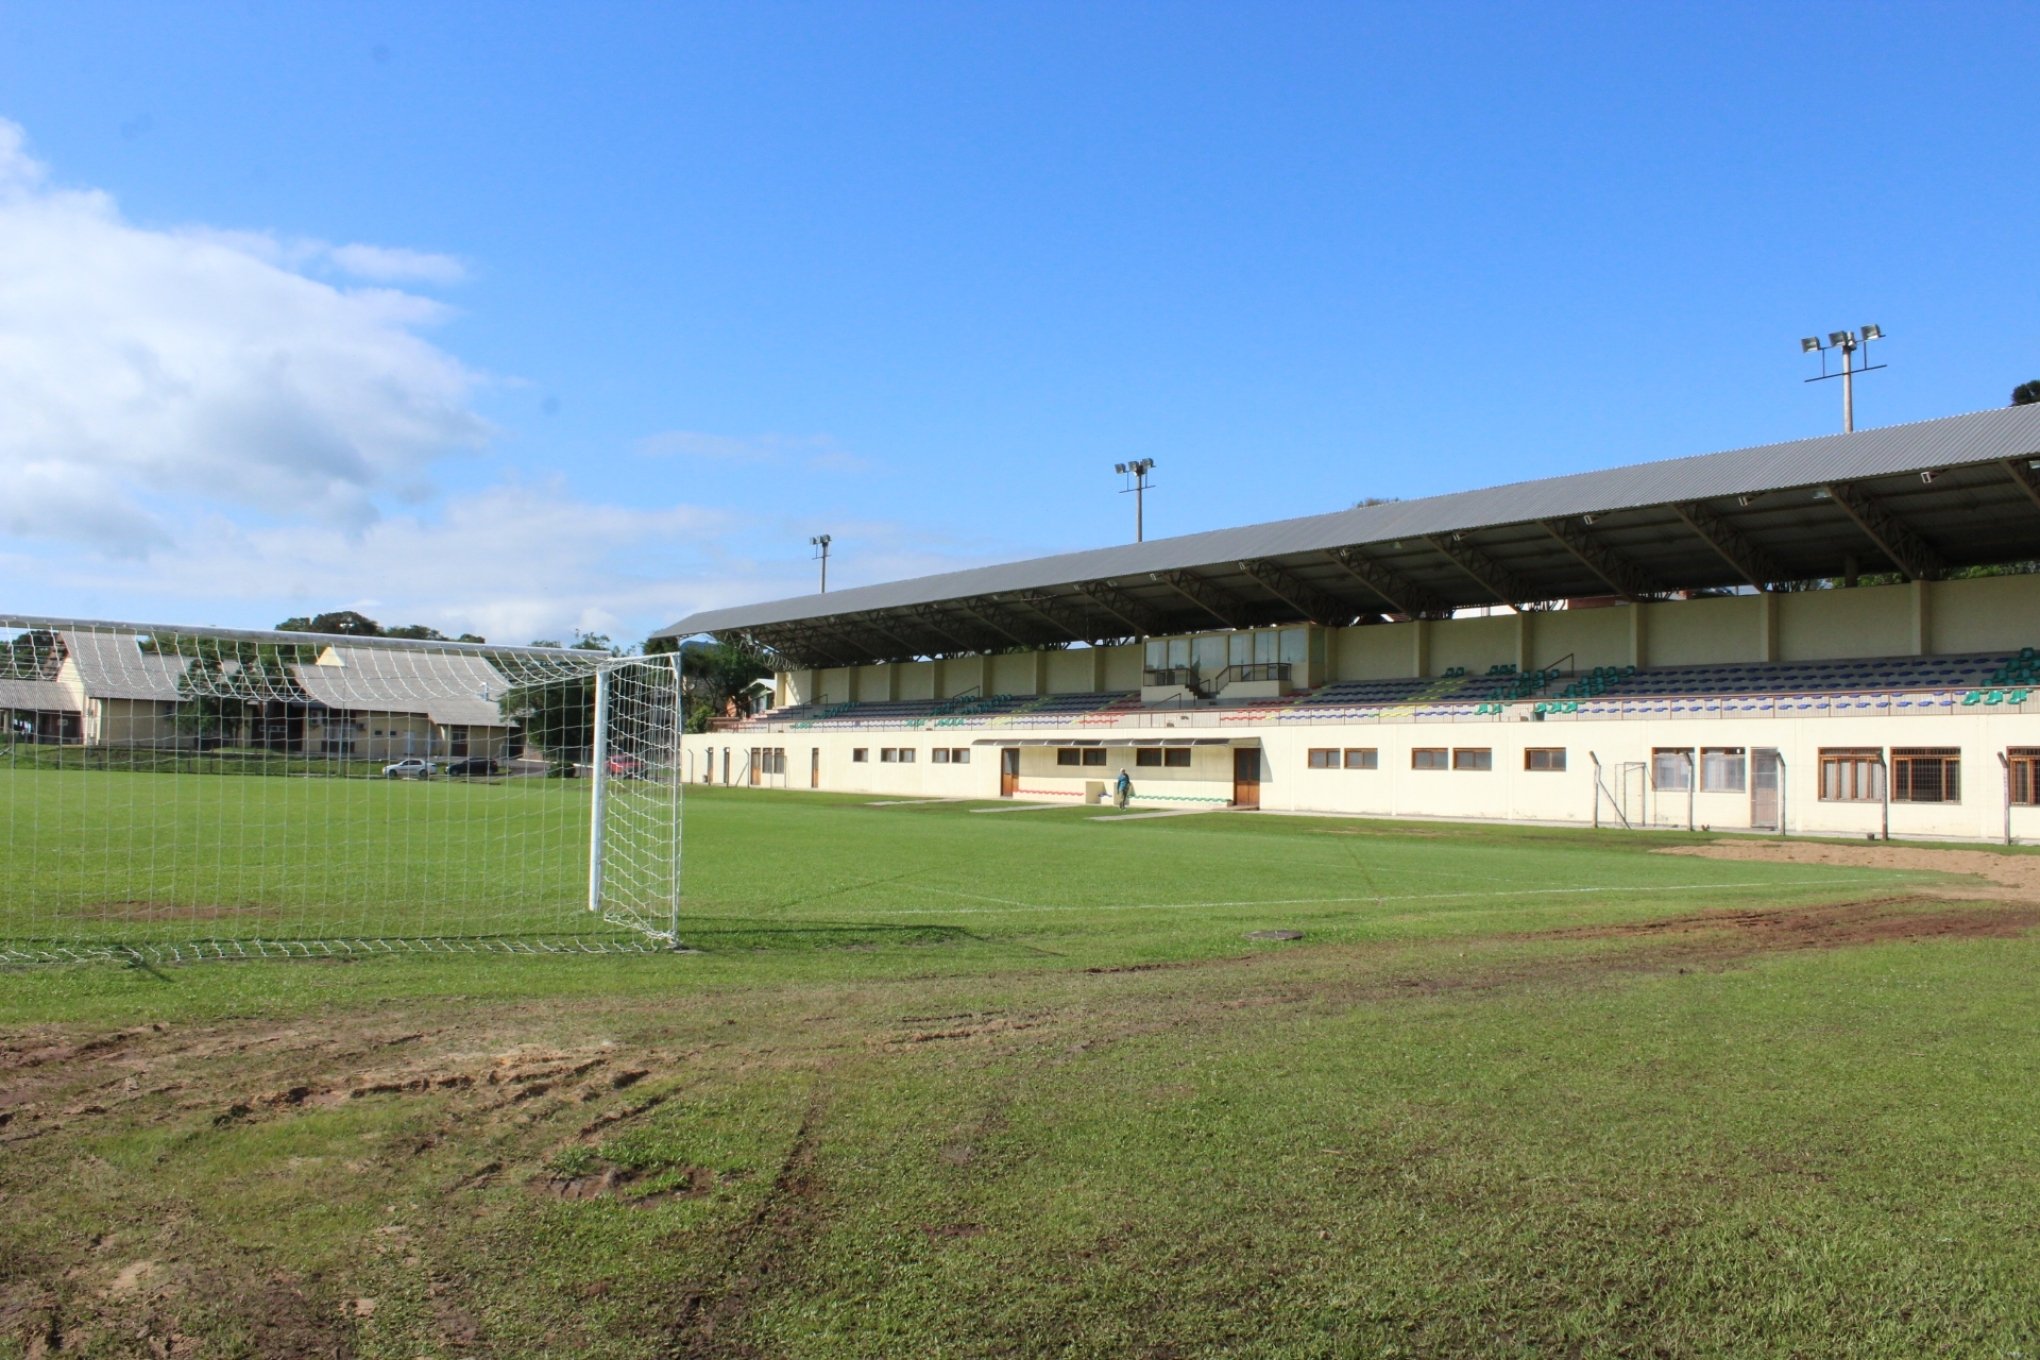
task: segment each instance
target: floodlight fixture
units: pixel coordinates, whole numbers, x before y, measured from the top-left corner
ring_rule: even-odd
[[[1843,408],[1843,431],[1853,432],[1853,375],[1858,372],[1866,372],[1883,365],[1871,365],[1866,362],[1859,368],[1854,361],[1855,352],[1872,341],[1885,338],[1880,325],[1866,324],[1859,331],[1839,330],[1828,333],[1826,345],[1816,336],[1804,337],[1801,342],[1803,353],[1821,352],[1823,371],[1818,377],[1805,380],[1811,382],[1837,377],[1842,378]],[[1830,346],[1842,354],[1842,367],[1838,373],[1827,372],[1826,351]]]

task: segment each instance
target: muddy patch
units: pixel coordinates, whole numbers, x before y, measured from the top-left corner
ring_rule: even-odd
[[[1538,940],[1617,939],[1712,942],[1728,953],[1838,948],[1898,941],[1977,938],[2008,938],[2040,925],[2040,907],[2017,905],[1998,907],[1944,907],[1912,896],[1823,906],[1769,910],[1715,910],[1650,921],[1547,931],[1519,937]]]
[[[2040,903],[2040,856],[2001,854],[1988,851],[1886,843],[1844,844],[1793,841],[1731,840],[1696,846],[1666,847],[1653,853],[1733,861],[1780,863],[1971,875],[1982,881],[1974,883],[1923,884],[1909,889],[1914,895],[1965,900],[1988,899]]]

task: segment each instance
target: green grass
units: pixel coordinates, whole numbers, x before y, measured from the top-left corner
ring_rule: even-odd
[[[0,1357],[47,1349],[125,1356],[183,1344],[210,1354],[729,1356],[2006,1356],[2040,1354],[2040,1148],[2029,1097],[2040,1072],[2030,912],[1912,899],[1935,875],[1716,861],[1651,852],[1707,839],[1229,815],[1122,821],[1084,809],[976,814],[969,805],[869,806],[869,799],[709,790],[688,795],[686,956],[428,957],[152,968],[97,965],[0,971]],[[1615,928],[1722,910],[1854,919],[1836,904],[1876,901],[1868,917],[1922,928],[1780,940],[1707,927],[1643,935]],[[571,789],[478,787],[449,824],[558,818]],[[83,902],[101,879],[65,877],[40,856],[32,875],[12,868],[0,904]],[[359,826],[460,790],[366,784]],[[1304,930],[1298,942],[1247,940],[1267,927]],[[374,883],[409,882],[430,854]],[[1937,918],[1969,927],[1925,939]]]

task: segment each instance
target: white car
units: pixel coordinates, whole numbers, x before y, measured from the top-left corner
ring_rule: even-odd
[[[405,778],[427,779],[435,772],[433,762],[422,758],[412,757],[384,766],[383,775],[389,779]]]

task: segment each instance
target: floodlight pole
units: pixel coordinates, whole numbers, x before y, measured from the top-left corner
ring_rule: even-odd
[[[827,568],[832,540],[832,536],[826,533],[811,537],[810,543],[818,550],[815,555],[820,563],[820,593],[826,593],[827,585]]]
[[[1144,492],[1150,484],[1148,478],[1156,463],[1152,457],[1115,464],[1115,471],[1133,478],[1133,485],[1123,490],[1121,494],[1131,491],[1136,497],[1136,542],[1144,542]]]
[[[1843,432],[1853,432],[1853,376],[1856,371],[1866,372],[1885,366],[1867,364],[1867,345],[1870,341],[1885,338],[1880,326],[1866,323],[1859,331],[1836,331],[1829,334],[1824,343],[1819,336],[1806,337],[1801,343],[1803,352],[1819,352],[1822,356],[1824,374],[1804,381],[1815,382],[1837,377],[1842,380]],[[1839,373],[1826,373],[1826,352],[1830,347],[1840,351],[1843,367]],[[1860,346],[1865,348],[1866,363],[1858,370],[1853,362],[1853,355]]]

